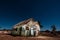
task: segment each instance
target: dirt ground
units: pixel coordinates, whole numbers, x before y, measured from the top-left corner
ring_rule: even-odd
[[[57,37],[53,38],[55,37],[48,37],[44,36],[34,37],[22,37],[18,36],[14,37],[9,35],[0,35],[0,40],[60,40],[60,38],[55,38]]]

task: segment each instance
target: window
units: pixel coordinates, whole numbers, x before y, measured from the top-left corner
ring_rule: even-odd
[[[17,28],[13,29],[16,31],[17,31]]]
[[[29,30],[29,27],[26,27],[26,30]]]
[[[36,27],[34,24],[32,27],[35,31]]]

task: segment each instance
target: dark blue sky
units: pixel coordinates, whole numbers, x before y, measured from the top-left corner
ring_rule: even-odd
[[[1,1],[0,2],[0,26],[3,28],[12,28],[13,25],[19,22],[29,18],[32,17],[37,20],[39,20],[44,27],[41,29],[44,30],[50,29],[48,30],[52,29],[49,27],[54,24],[56,25],[57,30],[60,30],[60,0],[4,0],[6,1],[3,0]]]

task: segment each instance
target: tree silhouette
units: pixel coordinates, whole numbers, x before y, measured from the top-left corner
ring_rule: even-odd
[[[56,30],[56,26],[54,25],[51,26],[53,32],[57,31]]]
[[[56,36],[56,27],[57,26],[53,25],[51,26],[53,35]]]
[[[39,20],[38,22],[40,26],[40,28],[43,28],[43,26]]]

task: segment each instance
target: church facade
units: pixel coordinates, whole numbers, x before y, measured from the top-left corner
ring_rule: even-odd
[[[13,26],[13,31],[15,35],[17,34],[21,36],[38,36],[38,35],[40,31],[40,26],[37,20],[36,22],[33,18],[30,18],[30,19],[22,21],[23,22],[20,22]]]

